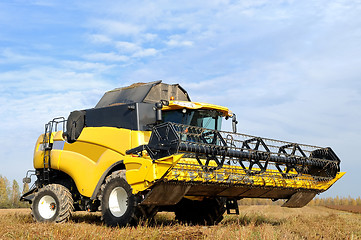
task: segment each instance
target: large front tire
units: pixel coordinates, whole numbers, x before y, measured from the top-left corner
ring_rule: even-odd
[[[32,215],[35,221],[42,222],[51,222],[62,223],[67,221],[71,218],[71,213],[74,209],[72,196],[68,189],[62,185],[56,184],[49,184],[39,190],[35,195],[31,207],[32,211]]]
[[[107,226],[119,226],[121,227],[129,225],[136,225],[139,220],[138,214],[136,197],[132,194],[132,190],[131,186],[127,183],[125,175],[125,170],[121,170],[112,173],[111,175],[107,177],[105,183],[101,187],[101,194],[99,198],[101,202],[102,219]]]

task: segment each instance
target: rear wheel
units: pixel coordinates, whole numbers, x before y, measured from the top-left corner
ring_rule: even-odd
[[[132,194],[132,190],[131,186],[127,182],[125,176],[125,170],[121,170],[112,173],[111,175],[107,177],[105,183],[101,187],[101,194],[99,198],[101,202],[102,219],[107,226],[118,226],[122,227],[128,225],[135,225],[138,223],[140,214],[137,205],[136,196]]]
[[[68,189],[61,185],[57,184],[49,184],[39,190],[35,195],[31,207],[32,211],[32,215],[35,220],[39,222],[53,222],[62,223],[68,221],[71,216],[71,212],[73,211],[73,200],[71,194]]]
[[[219,223],[223,219],[223,215],[226,209],[225,206],[225,198],[219,198],[205,199],[202,201],[195,201],[184,198],[177,204],[175,212],[176,219],[182,223],[194,225],[214,225]]]

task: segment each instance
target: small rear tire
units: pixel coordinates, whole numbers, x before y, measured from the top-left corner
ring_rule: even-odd
[[[61,223],[66,222],[71,218],[71,213],[74,209],[72,196],[68,189],[62,185],[56,184],[49,184],[39,190],[35,195],[31,206],[33,219],[38,222],[52,222]]]

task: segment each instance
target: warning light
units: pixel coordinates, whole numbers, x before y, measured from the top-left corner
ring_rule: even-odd
[[[171,96],[170,99],[171,101],[175,99],[174,96]]]

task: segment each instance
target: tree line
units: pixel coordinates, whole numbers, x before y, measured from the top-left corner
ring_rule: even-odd
[[[347,197],[343,197],[335,196],[337,197],[318,198],[313,199],[309,204],[309,205],[314,206],[336,206],[340,205],[355,206],[361,206],[361,197],[353,198],[349,196]]]
[[[26,202],[20,202],[20,198],[21,194],[26,192],[30,189],[28,184],[24,184],[21,191],[19,185],[17,181],[13,180],[11,184],[8,179],[5,177],[0,175],[0,208],[20,208],[29,207],[29,204]]]

